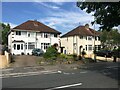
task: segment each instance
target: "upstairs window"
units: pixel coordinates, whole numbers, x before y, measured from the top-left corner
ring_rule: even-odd
[[[41,43],[41,49],[42,49],[46,50],[50,45],[50,43]]]
[[[54,34],[54,37],[57,37],[57,34]]]
[[[97,40],[97,36],[95,36],[95,40]]]
[[[28,33],[28,37],[30,37],[30,33]]]
[[[80,36],[80,39],[83,39],[83,36]]]
[[[100,40],[100,37],[98,35],[98,40]]]
[[[46,33],[44,33],[44,38],[48,38],[48,34]]]
[[[16,31],[16,35],[21,35],[21,31]]]
[[[88,40],[92,40],[92,36],[90,36],[89,35]]]

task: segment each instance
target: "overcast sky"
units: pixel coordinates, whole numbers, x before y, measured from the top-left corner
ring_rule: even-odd
[[[90,27],[94,29],[94,26],[93,26],[89,23],[94,20],[94,16],[93,18],[92,13],[91,14],[87,14],[86,12],[81,10],[81,9],[76,6],[76,2],[37,2],[37,0],[35,0],[31,2],[3,2],[2,5],[2,21],[5,23],[10,23],[10,24],[12,28],[15,27],[15,26],[27,21],[28,20],[37,20],[63,33],[63,34],[75,28],[80,25],[85,25],[86,23],[90,24]],[[100,25],[95,25],[95,29],[98,30],[99,26]]]

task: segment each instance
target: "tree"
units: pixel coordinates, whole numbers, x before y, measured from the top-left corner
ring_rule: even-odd
[[[45,59],[55,60],[57,58],[58,54],[58,49],[57,51],[58,44],[55,44],[51,46],[47,48],[47,49],[43,56]]]
[[[2,27],[2,31],[1,29],[2,33],[2,44],[3,44],[6,45],[4,44],[8,45],[8,39],[7,35],[10,29],[10,25],[9,24],[5,25],[4,23],[1,23]]]
[[[116,26],[120,25],[120,2],[77,2],[77,6],[82,10],[83,10],[85,9],[87,13],[89,13],[94,12],[93,17],[94,15],[95,19],[93,22],[90,23],[94,24],[96,21],[96,23],[101,25],[100,29],[106,30],[109,31],[115,26]]]
[[[119,45],[120,43],[120,34],[117,29],[112,29],[112,30],[108,32],[105,30],[102,31],[100,35],[101,41],[103,46],[104,45],[106,44],[107,45],[111,44],[112,46],[117,45]]]

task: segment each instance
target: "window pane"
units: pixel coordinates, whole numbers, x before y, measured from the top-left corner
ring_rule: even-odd
[[[88,45],[88,50],[92,51],[90,50],[92,50],[92,45]]]
[[[57,37],[57,34],[54,34],[54,37]]]
[[[101,45],[98,45],[98,50],[102,49],[101,48]]]
[[[92,37],[90,36],[89,35],[88,40],[92,40]]]
[[[30,33],[29,32],[28,37],[30,37]]]
[[[87,44],[86,46],[86,52],[87,50]]]
[[[14,50],[16,50],[16,44],[14,44]]]
[[[16,31],[16,35],[21,35],[21,31]]]
[[[35,43],[33,42],[28,42],[28,49],[34,49],[35,47]]]
[[[95,36],[95,40],[97,40],[97,36]]]
[[[17,45],[17,50],[20,50],[20,44]]]
[[[21,50],[23,50],[23,44],[21,44]]]

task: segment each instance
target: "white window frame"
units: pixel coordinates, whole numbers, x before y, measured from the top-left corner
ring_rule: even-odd
[[[90,51],[94,50],[93,49],[92,45],[88,45],[88,50]]]
[[[35,48],[35,42],[28,42],[28,49],[30,50]]]

